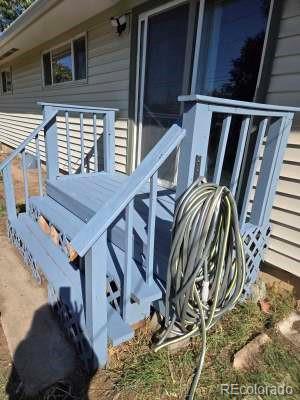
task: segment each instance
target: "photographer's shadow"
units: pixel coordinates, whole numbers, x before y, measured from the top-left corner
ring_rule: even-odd
[[[73,399],[87,400],[90,383],[94,373],[88,364],[81,361],[75,351],[75,347],[68,339],[62,329],[55,314],[49,305],[45,304],[36,311],[30,328],[26,336],[18,346],[14,354],[12,370],[6,388],[6,392],[9,400],[17,400],[35,398],[63,398],[64,400]],[[69,306],[67,311],[62,308],[62,303],[58,300],[52,307],[62,314],[68,313],[64,317],[69,319],[69,335],[71,328],[74,335],[74,331],[72,325],[72,320],[79,320],[80,314],[83,310],[71,310]],[[63,288],[63,293],[60,293],[60,298],[63,298],[65,304],[71,304],[70,301],[66,303],[66,296],[70,296],[70,288]],[[86,354],[93,357],[93,351],[85,340],[84,345]]]

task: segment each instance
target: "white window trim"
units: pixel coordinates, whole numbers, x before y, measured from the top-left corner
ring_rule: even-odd
[[[0,70],[1,78],[1,94],[5,96],[10,95],[12,95],[13,91],[13,84],[12,67],[10,66],[8,67],[3,68]],[[9,72],[11,76],[11,89],[4,92],[3,88],[2,73],[5,72]]]
[[[50,89],[54,87],[68,85],[80,84],[88,82],[88,47],[87,32],[85,32],[77,35],[66,41],[60,43],[46,50],[41,53],[41,58],[42,80],[42,85],[44,89]],[[71,50],[72,72],[72,80],[63,82],[55,83],[53,81],[52,57],[52,52],[57,49],[70,43]],[[74,41],[79,40],[77,39],[85,37],[86,61],[86,78],[75,80],[75,74],[74,53]],[[43,58],[46,53],[50,53],[51,75],[51,85],[46,85],[45,82],[44,65]]]

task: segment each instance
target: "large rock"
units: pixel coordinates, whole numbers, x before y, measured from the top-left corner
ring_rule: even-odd
[[[270,337],[266,333],[262,333],[256,337],[239,351],[235,354],[233,363],[233,367],[238,370],[249,370],[255,366],[257,362],[257,356],[261,353],[262,349],[267,343],[271,341]]]

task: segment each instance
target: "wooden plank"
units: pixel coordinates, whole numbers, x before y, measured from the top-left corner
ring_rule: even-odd
[[[153,285],[153,274],[154,252],[155,229],[156,223],[156,219],[157,197],[157,189],[158,185],[157,184],[158,174],[157,172],[150,178],[150,195],[149,214],[148,218],[147,241],[146,264],[146,281],[148,285]]]
[[[130,201],[125,210],[125,221],[126,225],[125,232],[125,241],[126,245],[125,252],[125,258],[123,278],[122,295],[122,315],[124,320],[127,321],[128,319],[128,315],[130,311],[131,299],[131,282],[132,278],[131,277],[133,257],[133,201]]]
[[[248,208],[248,204],[250,200],[250,194],[254,184],[255,176],[257,169],[258,162],[259,156],[259,152],[266,130],[268,122],[268,118],[265,118],[260,122],[254,150],[252,159],[250,167],[248,180],[246,188],[244,195],[243,203],[240,215],[240,221],[241,227],[245,222]]]
[[[107,272],[107,236],[105,232],[93,245],[85,257],[85,298],[86,320],[86,328],[89,340],[95,355],[95,366],[105,366],[107,361],[107,344],[108,340],[107,325],[107,303],[106,290],[107,280],[106,276]],[[101,259],[101,269],[99,262]]]
[[[2,170],[4,183],[6,209],[8,220],[11,221],[17,218],[16,205],[15,194],[13,180],[12,176],[11,163],[6,164]]]
[[[232,118],[232,117],[233,116],[229,115],[224,118],[222,125],[222,128],[221,135],[218,147],[218,151],[216,161],[215,167],[214,171],[213,182],[219,184],[221,176],[223,164],[225,153],[230,126]]]
[[[37,166],[38,175],[38,179],[39,193],[41,197],[43,193],[43,183],[42,178],[41,163],[40,150],[40,146],[39,135],[37,135],[35,139],[36,154]]]
[[[68,171],[70,175],[72,173],[71,160],[71,156],[70,139],[69,121],[69,113],[67,112],[65,112],[65,119],[66,131],[67,149],[67,153],[68,167]]]
[[[181,144],[180,149],[176,194],[176,198],[179,198],[195,179],[201,175],[205,177],[206,171],[208,144],[210,135],[211,120],[212,118],[212,112],[207,110],[201,104],[194,104],[193,106],[187,105],[183,118],[183,126],[186,131],[186,134]],[[195,171],[196,169],[196,176],[195,177]]]
[[[230,189],[232,193],[233,197],[234,196],[236,191],[242,162],[244,155],[244,150],[248,131],[250,122],[250,117],[245,117],[247,118],[244,118],[242,123],[240,133],[235,160],[232,174],[230,184]]]
[[[105,204],[99,211],[89,222],[86,226],[72,241],[72,245],[79,255],[84,255],[101,234],[106,231],[111,223],[134,197],[143,185],[157,170],[181,141],[185,135],[185,131],[178,126],[173,125],[163,137],[157,145],[152,149],[133,173],[127,180],[127,185],[122,186],[119,191],[110,199],[110,202]]]
[[[265,223],[269,220],[275,193],[285,148],[293,119],[293,113],[287,118],[285,117],[277,120],[270,125],[262,163],[257,187],[254,198],[250,220],[251,223],[259,226]]]
[[[85,170],[85,155],[84,138],[84,127],[83,118],[83,114],[81,111],[80,116],[80,134],[81,152],[81,162],[80,167],[82,175],[83,174]]]
[[[57,134],[56,119],[51,119],[51,123],[46,124],[44,131],[45,135],[46,151],[47,178],[47,179],[51,180],[55,180],[59,173],[58,162],[58,155]],[[45,106],[43,110],[44,114],[44,119],[46,120],[50,119],[50,116],[57,111],[49,106]]]
[[[94,144],[94,151],[95,167],[95,171],[97,171],[99,170],[98,157],[98,145],[97,128],[97,114],[93,114],[93,126]]]
[[[28,177],[26,163],[26,154],[25,149],[21,152],[22,164],[23,181],[24,187],[24,194],[25,200],[26,210],[28,213],[29,205],[29,194],[28,181]]]
[[[110,111],[105,114],[104,119],[104,169],[105,171],[110,173],[114,172],[115,168],[115,162],[114,158],[115,152],[115,113],[114,111]]]

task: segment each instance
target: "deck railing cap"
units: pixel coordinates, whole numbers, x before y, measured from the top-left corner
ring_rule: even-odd
[[[73,105],[56,103],[42,102],[37,102],[38,105],[43,106],[49,106],[55,108],[62,109],[67,111],[70,110],[75,110],[73,111],[85,109],[88,111],[86,112],[94,112],[92,111],[103,112],[113,111],[116,112],[120,110],[116,108],[105,108],[101,107],[87,106]]]
[[[293,107],[277,105],[266,104],[260,103],[250,102],[235,100],[203,95],[199,95],[183,95],[178,97],[178,101],[183,102],[194,102],[207,104],[211,105],[215,105],[231,107],[248,108],[273,111],[291,112],[293,113],[300,112],[300,107]]]

